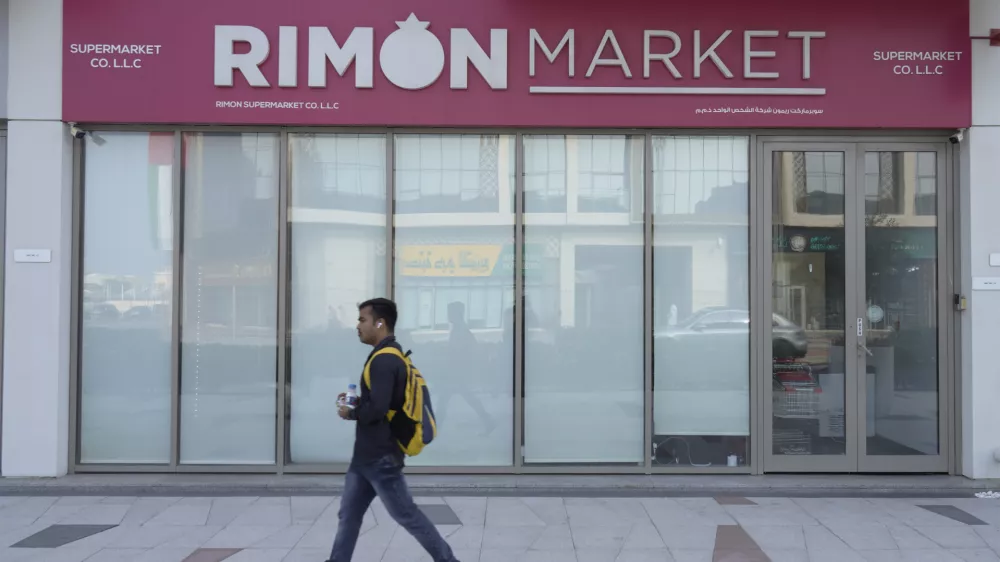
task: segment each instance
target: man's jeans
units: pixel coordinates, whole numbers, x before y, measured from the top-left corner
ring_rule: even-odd
[[[339,512],[339,524],[329,562],[349,562],[353,555],[365,514],[371,503],[377,495],[395,521],[409,532],[430,555],[435,562],[458,562],[450,547],[428,518],[415,504],[402,474],[403,465],[398,459],[388,456],[373,462],[352,462],[345,479],[345,485]]]

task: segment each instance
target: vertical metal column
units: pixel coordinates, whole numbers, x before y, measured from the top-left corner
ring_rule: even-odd
[[[180,463],[180,430],[181,348],[183,309],[183,225],[184,211],[183,176],[184,166],[183,133],[176,130],[174,139],[173,170],[173,252],[172,273],[173,291],[171,332],[171,437],[170,466],[175,469]]]
[[[514,210],[515,215],[514,238],[514,320],[514,390],[513,395],[514,415],[513,450],[515,472],[520,474],[523,463],[523,426],[524,394],[523,390],[524,362],[524,307],[525,303],[524,290],[524,159],[523,134],[517,133],[515,145],[515,187]]]
[[[955,325],[953,319],[957,316],[952,299],[953,295],[961,292],[955,283],[952,264],[953,198],[951,160],[948,145],[936,145],[936,201],[937,227],[936,231],[937,249],[937,316],[939,356],[937,370],[939,397],[939,426],[938,453],[946,458],[946,463],[949,474],[954,473],[954,444],[954,414],[958,409],[953,398],[957,371],[952,370],[957,352],[954,335]]]
[[[964,296],[964,279],[962,274],[963,254],[963,235],[964,227],[962,223],[965,194],[962,175],[962,151],[959,144],[952,144],[944,150],[947,163],[946,186],[947,215],[951,220],[951,225],[948,230],[950,254],[946,264],[949,276],[952,280],[951,290],[954,295]],[[948,449],[949,457],[949,474],[963,474],[962,453],[963,427],[961,422],[963,413],[962,389],[962,326],[963,314],[952,305],[949,309],[949,323],[951,330],[949,341],[951,356],[945,368],[949,388],[951,392],[950,408],[948,415],[952,430],[948,432],[950,443]]]
[[[845,276],[845,310],[850,312],[845,319],[845,364],[846,368],[845,385],[845,431],[848,471],[859,471],[859,460],[866,446],[866,424],[875,422],[866,418],[866,372],[867,358],[860,353],[860,346],[866,343],[866,336],[858,334],[857,320],[865,317],[865,257],[866,253],[865,242],[865,171],[864,152],[853,143],[845,152]]]
[[[767,394],[769,379],[762,339],[767,329],[765,322],[770,315],[765,293],[771,289],[765,284],[764,265],[768,262],[767,253],[771,251],[767,236],[769,220],[764,211],[769,206],[765,203],[771,187],[764,184],[764,168],[770,164],[764,160],[764,152],[758,144],[759,138],[753,134],[749,140],[749,160],[748,189],[749,209],[748,222],[750,246],[749,250],[750,310],[751,323],[750,338],[750,438],[747,463],[751,468],[753,474],[763,474],[764,432],[767,424],[764,418],[766,410],[762,401]]]
[[[290,297],[288,288],[290,251],[289,215],[290,181],[290,173],[288,164],[289,150],[288,135],[287,131],[281,131],[279,140],[278,229],[277,320],[276,342],[277,346],[277,387],[276,398],[277,402],[275,456],[278,474],[282,474],[286,460],[285,456],[286,426],[286,386],[288,378],[288,345],[289,337],[288,324],[289,311],[288,301]]]
[[[647,133],[644,137],[644,155],[643,162],[644,184],[642,203],[644,264],[643,269],[643,326],[644,383],[643,387],[644,405],[643,415],[644,425],[643,453],[644,463],[647,473],[652,469],[652,443],[654,428],[653,418],[654,360],[654,299],[653,295],[654,285],[653,272],[654,268],[653,247],[654,239],[653,158],[652,133]]]
[[[72,149],[72,222],[71,262],[70,357],[69,416],[70,427],[68,457],[69,472],[74,473],[79,460],[80,426],[79,420],[80,410],[80,358],[81,316],[83,247],[83,193],[82,189],[83,165],[83,150],[84,140],[74,139]],[[5,240],[6,188],[4,183],[0,206],[0,220],[4,225],[0,230],[0,255],[4,254]],[[0,321],[0,398],[2,398],[2,340],[3,323]],[[4,271],[0,276],[0,318],[2,318],[2,309]],[[6,143],[5,141],[3,154],[6,159]],[[2,163],[5,177],[6,160]],[[6,261],[0,260],[0,268]]]
[[[386,217],[385,232],[386,236],[385,245],[385,285],[387,298],[394,299],[394,270],[395,240],[394,211],[395,207],[394,186],[394,173],[395,169],[394,154],[394,133],[390,131],[386,135],[385,173],[386,177]]]

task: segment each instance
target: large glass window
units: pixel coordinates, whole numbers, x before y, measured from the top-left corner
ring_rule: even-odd
[[[653,183],[654,217],[653,262],[654,342],[654,417],[653,456],[656,465],[713,466],[747,463],[750,418],[749,301],[749,139],[745,137],[653,137]]]
[[[408,462],[414,465],[463,466],[501,466],[513,463],[513,391],[514,217],[513,210],[515,137],[506,135],[424,135],[395,136],[395,295],[400,315],[396,331],[402,346],[413,350],[412,359],[425,375],[433,394],[439,434],[432,447]]]
[[[269,464],[275,462],[276,415],[278,198],[278,136],[274,134],[236,133],[192,133],[184,135],[184,239],[180,409],[180,462],[192,464]]]
[[[171,393],[172,262],[174,253],[173,202],[174,133],[108,133],[87,137],[85,150],[82,314],[80,341],[80,462],[85,463],[166,463],[170,462]]]
[[[751,327],[770,320],[771,359],[768,457],[851,455],[844,439],[848,356],[845,326],[853,328],[845,240],[846,193],[864,197],[864,269],[856,275],[867,321],[860,356],[867,368],[867,455],[934,455],[939,452],[937,275],[939,174],[944,162],[939,152],[870,151],[853,160],[854,149],[807,151],[770,149],[771,285],[768,311],[750,310],[750,138],[745,136],[464,134],[181,132],[100,132],[84,139],[79,358],[78,462],[85,465],[133,464],[342,466],[351,460],[355,426],[338,419],[333,400],[358,378],[370,349],[356,338],[357,303],[390,294],[399,305],[398,339],[427,377],[437,414],[438,438],[412,465],[437,467],[588,466],[718,467],[748,466],[750,441]],[[523,268],[515,268],[516,241],[523,243]]]
[[[290,235],[290,365],[286,392],[287,416],[286,463],[348,463],[353,452],[354,424],[341,421],[332,405],[338,393],[346,391],[348,384],[356,383],[370,349],[359,342],[356,330],[359,302],[386,294],[386,165],[386,144],[385,135],[323,134],[289,135],[290,205],[288,218]]]
[[[524,392],[524,463],[642,464],[643,460],[643,320],[643,254],[642,197],[643,171],[643,138],[638,136],[524,136],[524,149],[526,172],[525,225]],[[564,194],[568,201],[600,201],[596,209],[558,209],[541,193]],[[528,196],[529,169],[538,183]]]

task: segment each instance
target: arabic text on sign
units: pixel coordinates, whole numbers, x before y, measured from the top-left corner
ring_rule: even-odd
[[[784,109],[769,107],[765,108],[759,107],[731,108],[733,107],[719,107],[708,109],[709,108],[695,110],[695,114],[741,114],[746,113],[784,115],[819,115],[824,113],[824,109],[810,109],[800,108]]]
[[[438,245],[440,246],[409,246],[400,248],[401,273],[405,276],[441,277],[480,277],[492,275],[502,249],[502,245],[462,246]]]

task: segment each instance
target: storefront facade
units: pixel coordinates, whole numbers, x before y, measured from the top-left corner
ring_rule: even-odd
[[[790,0],[678,6],[628,2],[607,15],[575,5],[442,1],[421,7],[397,0],[378,6],[308,1],[291,11],[270,1],[136,4],[112,0],[43,3],[63,14],[57,23],[34,7],[11,8],[11,40],[37,45],[33,55],[12,53],[11,78],[24,75],[38,89],[58,75],[62,96],[11,99],[10,185],[24,200],[8,210],[9,253],[4,355],[3,476],[74,472],[342,473],[350,459],[354,427],[337,421],[331,398],[356,379],[367,352],[354,333],[358,301],[385,294],[400,305],[399,337],[431,381],[441,437],[410,463],[412,470],[436,473],[627,473],[918,472],[999,475],[989,413],[976,402],[994,386],[986,346],[1000,308],[989,289],[989,235],[1000,234],[978,205],[998,201],[976,178],[989,172],[1000,135],[985,127],[1000,111],[976,93],[991,76],[976,65],[1000,62],[976,19],[1000,25],[1000,11],[986,2],[854,1],[802,11]],[[58,211],[25,186],[40,149],[52,163],[42,179]],[[59,298],[40,304],[17,296],[46,283]],[[19,126],[35,151],[15,159]],[[58,72],[38,70],[42,55],[59,62]],[[40,424],[42,437],[22,435],[26,423]]]

